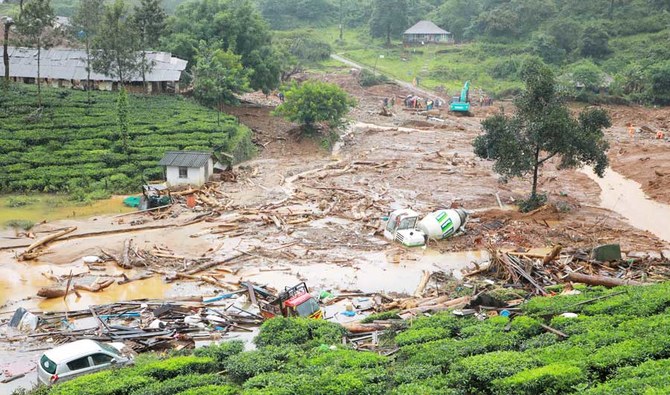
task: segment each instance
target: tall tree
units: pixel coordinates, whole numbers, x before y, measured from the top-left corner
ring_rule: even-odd
[[[391,37],[398,35],[407,27],[408,21],[408,7],[407,0],[374,0],[373,5],[372,14],[370,20],[370,32],[373,37],[385,37],[387,46],[391,46]]]
[[[93,69],[116,79],[120,86],[137,74],[142,58],[138,56],[139,40],[137,32],[134,28],[128,14],[128,10],[123,0],[116,0],[116,2],[106,6],[99,32],[93,41],[94,54],[93,59]]]
[[[217,43],[223,51],[231,51],[241,56],[242,65],[249,70],[253,70],[250,79],[250,88],[256,89],[272,90],[279,85],[280,79],[279,63],[274,56],[265,57],[276,53],[272,48],[272,36],[268,26],[255,6],[248,0],[206,0],[186,2],[179,6],[174,17],[171,22],[171,35],[164,40],[166,47],[179,57],[189,60],[190,64],[194,64],[200,40],[210,43]]]
[[[86,60],[87,82],[86,86],[87,94],[87,100],[89,107],[91,104],[91,73],[92,69],[91,48],[92,39],[97,36],[104,11],[104,7],[103,0],[80,0],[79,6],[76,11],[72,19],[72,23],[78,38],[84,40],[86,51]]]
[[[167,15],[161,5],[161,0],[141,0],[139,5],[134,8],[133,23],[135,28],[139,36],[139,44],[141,48],[142,60],[140,67],[145,93],[148,93],[146,78],[146,74],[154,66],[147,61],[146,51],[158,47],[160,38],[165,31]]]
[[[208,45],[202,40],[196,58],[196,64],[193,69],[194,81],[194,97],[203,104],[216,108],[220,113],[222,104],[230,104],[238,102],[235,94],[247,91],[249,86],[248,71],[241,65],[241,57],[229,51],[224,51],[216,45]]]
[[[124,154],[129,154],[129,146],[128,141],[129,137],[128,104],[128,97],[124,86],[120,86],[117,101],[117,113],[119,132],[119,136],[121,143],[121,149]]]
[[[603,129],[611,126],[608,114],[602,109],[586,109],[575,119],[557,93],[555,79],[550,68],[538,60],[530,60],[523,65],[521,74],[526,86],[524,91],[515,102],[517,113],[511,117],[501,114],[487,118],[482,124],[485,132],[474,140],[475,154],[481,157],[495,160],[494,170],[504,176],[519,177],[532,173],[532,185],[529,208],[540,201],[537,191],[539,170],[545,162],[555,157],[561,157],[559,168],[571,168],[584,165],[592,165],[595,173],[602,177],[608,165],[606,153],[609,146],[605,139]]]
[[[53,26],[55,16],[49,0],[30,0],[24,7],[18,23],[19,31],[28,38],[31,44],[37,46],[37,77],[36,75],[38,90],[38,106],[42,106],[41,85],[41,51],[43,44],[47,44],[43,40],[46,29]]]

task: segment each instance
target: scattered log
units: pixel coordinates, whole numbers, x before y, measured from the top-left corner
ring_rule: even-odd
[[[625,285],[643,285],[645,284],[632,280],[627,280],[616,278],[603,276],[593,275],[588,275],[572,272],[567,275],[567,280],[574,282],[582,283],[590,285],[598,286],[613,287]]]
[[[83,290],[91,292],[98,292],[110,286],[114,283],[114,279],[108,279],[101,282],[95,282],[89,286],[75,284],[74,287],[75,290]]]
[[[190,270],[186,271],[186,274],[192,275],[209,269],[218,265],[229,262],[242,256],[248,252],[237,252],[221,260],[215,261],[210,262],[197,267]]]
[[[465,296],[443,303],[431,305],[415,307],[407,309],[400,313],[410,313],[417,314],[432,311],[434,312],[447,310],[453,308],[460,306],[464,306],[471,301],[471,296]]]
[[[423,270],[423,275],[414,293],[414,297],[421,298],[426,287],[429,281],[431,276],[430,272]]]
[[[37,248],[57,239],[67,234],[72,232],[78,228],[76,227],[71,227],[56,233],[47,236],[29,245],[27,249],[18,257],[22,260],[28,260],[36,258],[38,254],[32,254]]]
[[[544,324],[541,324],[541,327],[547,331],[557,335],[564,338],[568,338],[570,336],[563,332]]]
[[[371,324],[364,324],[356,322],[350,323],[343,323],[342,326],[347,330],[352,333],[363,333],[386,330],[390,325],[386,324],[379,324],[375,323]]]
[[[556,259],[560,253],[562,249],[562,245],[560,244],[556,244],[548,255],[544,257],[543,261],[543,265],[546,265]]]
[[[133,267],[130,256],[130,252],[132,243],[132,239],[127,239],[124,241],[122,254],[121,259],[123,260],[119,263],[122,268],[129,269]]]
[[[127,274],[121,274],[122,278],[122,279],[117,281],[118,286],[119,285],[123,285],[132,282],[147,279],[153,277],[152,275],[148,274],[143,274],[136,277],[130,278],[125,275]]]

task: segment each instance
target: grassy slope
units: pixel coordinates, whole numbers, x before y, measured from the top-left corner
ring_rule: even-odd
[[[416,47],[404,49],[400,41],[394,41],[391,48],[385,48],[383,40],[370,39],[366,29],[352,30],[345,30],[344,43],[338,43],[338,31],[335,26],[324,30],[323,38],[331,44],[335,53],[371,67],[376,64],[377,70],[398,79],[410,82],[418,75],[421,85],[433,89],[442,87],[452,94],[457,94],[466,80],[470,80],[475,89],[480,88],[488,93],[500,96],[523,86],[515,74],[503,77],[496,76],[494,71],[499,64],[512,60],[518,64],[529,52],[527,48],[528,42],[522,40],[507,44],[499,44],[478,42],[448,46],[432,46]],[[633,61],[643,61],[647,56],[647,48],[652,44],[667,40],[668,30],[657,33],[643,33],[630,36],[616,37],[609,40],[613,53],[600,64],[604,72],[614,75],[622,70]],[[559,67],[553,66],[558,75],[569,71],[570,65]],[[380,60],[379,55],[385,56]]]
[[[670,283],[643,287],[624,287],[607,290],[602,288],[581,288],[581,295],[534,298],[523,306],[524,315],[513,318],[494,317],[482,322],[474,318],[460,318],[446,312],[415,320],[409,329],[392,338],[381,339],[399,345],[399,352],[390,358],[371,353],[326,346],[340,343],[340,332],[335,324],[311,320],[277,319],[269,321],[261,328],[256,351],[242,352],[242,343],[228,342],[219,347],[196,350],[196,357],[178,357],[157,362],[154,357],[144,356],[135,368],[127,369],[121,374],[105,372],[87,376],[56,387],[48,394],[55,395],[72,393],[104,395],[174,394],[185,388],[192,388],[188,394],[243,394],[247,395],[314,394],[549,394],[667,394],[670,375],[670,336],[666,333],[670,320]],[[568,335],[567,340],[542,330],[541,323],[546,323]],[[226,372],[219,377],[186,375],[186,373]],[[566,318],[559,315],[564,312],[577,312],[578,318]]]
[[[86,191],[103,189],[113,193],[137,189],[142,174],[148,179],[155,179],[163,174],[157,163],[166,150],[189,149],[209,149],[223,145],[227,151],[235,153],[241,160],[254,151],[250,141],[251,133],[247,127],[238,125],[234,118],[222,114],[221,124],[217,126],[217,113],[179,96],[129,96],[129,156],[121,153],[118,135],[116,93],[96,92],[92,95],[95,102],[89,110],[85,92],[66,89],[44,89],[44,110],[40,119],[31,123],[30,119],[35,110],[35,87],[20,84],[14,86],[0,107],[0,170],[5,176],[0,179],[0,190],[5,192],[30,190],[47,192],[68,191],[81,187]]]

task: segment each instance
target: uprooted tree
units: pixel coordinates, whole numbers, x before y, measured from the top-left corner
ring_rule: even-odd
[[[525,207],[529,210],[542,204],[544,199],[536,193],[539,170],[545,162],[555,157],[560,157],[559,169],[590,165],[598,176],[602,177],[608,165],[608,160],[606,155],[609,145],[605,139],[603,129],[611,126],[609,115],[603,109],[587,109],[581,112],[577,118],[573,117],[556,89],[555,79],[551,70],[539,60],[531,59],[522,66],[521,77],[527,87],[515,101],[517,111],[515,115],[508,116],[501,113],[488,118],[483,123],[484,134],[477,137],[473,143],[476,155],[495,161],[494,170],[505,177],[522,177],[532,173],[532,187],[530,197]]]
[[[281,116],[291,121],[300,123],[306,131],[313,130],[316,124],[324,122],[334,129],[343,125],[342,119],[356,103],[347,93],[338,86],[334,84],[310,80],[298,85],[298,84],[293,85],[285,94],[285,102],[276,108],[273,114]]]

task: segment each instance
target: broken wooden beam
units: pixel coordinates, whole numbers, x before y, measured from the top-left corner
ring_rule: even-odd
[[[582,283],[590,285],[598,286],[613,287],[625,285],[643,285],[645,284],[632,280],[626,280],[617,278],[595,275],[588,275],[572,272],[567,275],[567,280],[574,282]]]

